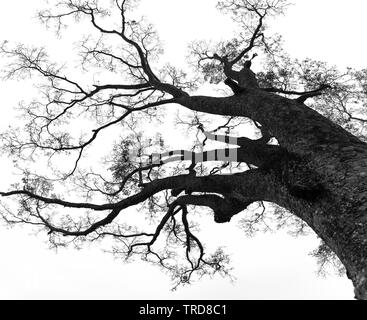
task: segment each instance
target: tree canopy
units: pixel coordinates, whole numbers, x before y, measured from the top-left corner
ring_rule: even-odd
[[[6,79],[32,79],[39,88],[38,99],[19,105],[25,126],[12,128],[1,135],[3,152],[7,152],[22,175],[19,181],[2,192],[2,217],[8,224],[28,224],[47,233],[51,244],[56,247],[103,241],[110,243],[114,254],[128,259],[137,257],[158,265],[172,275],[174,288],[206,274],[230,275],[229,257],[221,247],[210,253],[196,234],[198,228],[197,215],[210,214],[217,223],[228,223],[234,215],[243,214],[242,227],[250,235],[257,231],[292,224],[297,235],[311,228],[323,240],[314,254],[322,264],[328,261],[345,267],[356,289],[356,298],[366,298],[365,233],[364,215],[366,211],[366,134],[367,70],[340,69],[322,61],[293,59],[283,49],[281,36],[273,33],[268,22],[285,13],[289,4],[284,0],[227,0],[218,2],[217,8],[237,23],[238,31],[231,39],[215,42],[194,39],[189,46],[188,65],[184,71],[162,59],[163,47],[153,25],[134,13],[139,1],[129,0],[105,2],[94,0],[63,0],[38,13],[39,20],[61,37],[67,25],[78,23],[89,27],[89,32],[81,35],[77,45],[78,65],[55,63],[45,49],[3,41],[0,52],[9,63],[3,73]],[[179,150],[169,150],[170,122],[186,131]],[[219,89],[217,95],[207,96],[196,94],[204,83]],[[181,112],[170,111],[178,106]],[[356,241],[348,241],[355,235]]]

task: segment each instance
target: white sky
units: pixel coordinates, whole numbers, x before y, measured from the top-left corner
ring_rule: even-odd
[[[217,225],[210,220],[204,231],[208,236],[221,234],[220,238],[211,239],[211,244],[225,246],[231,255],[236,281],[232,284],[226,279],[206,279],[171,293],[169,279],[157,268],[141,263],[126,265],[93,247],[81,251],[61,250],[57,253],[49,250],[39,237],[32,236],[27,228],[6,229],[0,226],[0,299],[56,299],[266,299],[353,299],[352,286],[348,279],[331,276],[325,279],[316,276],[316,260],[308,255],[319,243],[312,237],[292,238],[284,232],[262,235],[249,239],[236,227],[236,221],[227,225]],[[295,0],[285,17],[281,17],[274,27],[284,36],[285,46],[290,54],[300,58],[309,57],[326,61],[341,66],[365,67],[366,47],[364,39],[367,21],[364,16],[367,6],[366,0],[351,0],[347,2],[336,0]],[[218,39],[231,37],[231,27],[226,19],[214,9],[215,0],[159,0],[151,1],[143,0],[142,10],[155,25],[165,45],[166,55],[174,65],[183,63],[186,53],[186,43],[191,40],[209,38]],[[50,34],[32,18],[36,10],[42,7],[42,0],[4,1],[0,13],[0,40],[17,41],[40,45],[50,45],[54,54],[63,54]],[[2,83],[0,87],[2,113],[0,119],[0,132],[13,122],[13,108],[22,96],[23,85],[16,83]],[[2,175],[1,188],[5,189],[11,179],[11,163],[2,158],[0,171]],[[73,34],[73,41],[77,39],[77,34]]]

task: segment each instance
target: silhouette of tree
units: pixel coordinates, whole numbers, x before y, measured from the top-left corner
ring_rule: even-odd
[[[272,226],[266,222],[271,218],[278,228],[292,222],[299,234],[309,226],[323,242],[313,254],[324,264],[329,258],[341,261],[354,285],[356,299],[367,299],[367,149],[366,140],[367,70],[349,69],[342,71],[321,61],[292,59],[282,49],[280,36],[272,34],[267,25],[268,19],[283,14],[287,6],[286,0],[225,0],[218,3],[218,9],[231,16],[240,31],[233,39],[216,43],[197,41],[191,42],[189,59],[195,70],[189,73],[161,62],[162,47],[154,28],[144,20],[129,20],[138,1],[118,0],[104,8],[98,0],[65,0],[39,13],[39,19],[60,35],[68,24],[89,22],[92,32],[79,43],[81,61],[80,73],[51,62],[44,48],[31,48],[4,42],[1,46],[2,55],[9,59],[5,77],[41,79],[39,99],[21,106],[26,123],[23,129],[14,128],[2,135],[3,151],[8,153],[22,172],[22,180],[0,193],[3,198],[1,215],[10,224],[29,224],[48,232],[50,242],[55,246],[75,245],[104,239],[111,242],[113,253],[128,258],[137,257],[160,266],[172,275],[175,287],[190,282],[193,277],[217,273],[230,276],[229,258],[221,248],[213,253],[206,252],[204,245],[196,235],[195,212],[212,212],[217,223],[229,222],[233,216],[245,210],[246,216],[241,223],[248,233]],[[191,119],[178,119],[177,124],[187,126],[188,132],[195,136],[196,143],[191,150],[165,153],[166,160],[152,161],[151,153],[167,152],[164,133],[153,138],[145,131],[153,121],[166,121],[165,112],[174,105],[192,112]],[[209,140],[232,139],[237,140],[236,157],[233,161],[212,160],[208,152],[200,153]],[[97,168],[89,167],[88,159],[100,154],[94,145],[102,137],[111,139],[112,151]],[[219,97],[195,95],[196,88],[205,81],[228,88]],[[244,122],[251,124],[257,139],[236,135]],[[207,130],[205,117],[210,115],[220,116],[223,122],[212,130]],[[70,158],[75,159],[71,168],[65,168]],[[129,213],[131,207],[138,208],[133,217]],[[255,63],[259,65],[256,73],[251,69]],[[229,152],[228,147],[213,153]]]

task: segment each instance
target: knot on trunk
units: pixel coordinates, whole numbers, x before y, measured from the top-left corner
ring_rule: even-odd
[[[309,164],[307,160],[302,158],[295,154],[287,152],[284,152],[269,158],[269,162],[264,167],[264,169],[271,171],[280,178],[281,182],[288,188],[290,194],[294,197],[308,201],[317,201],[325,195],[326,191],[325,187],[323,185],[322,180]]]
[[[230,222],[233,216],[239,213],[249,206],[252,202],[244,202],[234,198],[227,198],[216,204],[218,205],[217,206],[212,208],[214,212],[214,221],[217,223],[225,223]]]

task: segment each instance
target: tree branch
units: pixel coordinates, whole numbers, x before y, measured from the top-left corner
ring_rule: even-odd
[[[277,93],[293,95],[299,95],[302,97],[297,98],[296,101],[301,102],[303,102],[309,98],[316,96],[321,95],[323,91],[327,89],[331,89],[331,85],[325,85],[321,86],[317,89],[310,91],[298,91],[286,90],[275,88],[262,88],[263,91]]]
[[[211,208],[215,203],[220,204],[217,215],[220,221],[220,217],[227,219],[225,212],[230,209],[232,213],[240,211],[251,202],[260,200],[277,202],[278,197],[277,192],[278,188],[273,187],[274,182],[267,172],[260,170],[251,170],[239,174],[231,175],[220,175],[200,177],[189,175],[176,176],[155,180],[149,183],[145,184],[143,190],[118,202],[99,205],[87,203],[78,203],[70,202],[38,195],[26,190],[13,191],[0,193],[2,197],[19,196],[26,196],[29,198],[24,200],[29,201],[33,200],[47,204],[59,205],[68,208],[78,208],[91,209],[97,211],[113,210],[106,217],[92,224],[87,228],[83,230],[67,230],[53,225],[43,218],[42,221],[52,232],[60,233],[66,236],[85,236],[110,223],[125,209],[143,202],[155,194],[168,189],[186,188],[196,192],[223,194],[229,201],[219,202],[219,198],[210,196],[206,202],[203,197],[195,198],[187,198],[196,204],[201,205],[208,204]]]
[[[181,205],[188,205],[203,206],[208,207],[212,209],[214,213],[214,220],[218,223],[222,223],[229,222],[234,215],[242,211],[247,207],[253,202],[249,198],[246,203],[245,198],[247,197],[243,197],[242,202],[237,199],[230,198],[227,194],[227,197],[223,198],[218,195],[188,195],[179,197],[176,202]]]

